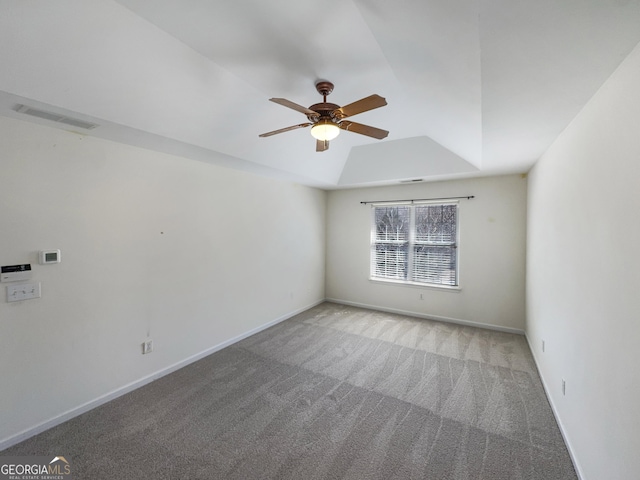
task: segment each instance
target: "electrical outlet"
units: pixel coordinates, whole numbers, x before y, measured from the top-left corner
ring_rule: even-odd
[[[566,395],[566,383],[564,379],[562,379],[562,394],[565,395]]]
[[[153,342],[152,340],[148,340],[142,343],[142,354],[148,354],[152,352],[153,350]]]
[[[420,293],[420,300],[421,300],[425,299],[423,297],[423,293]]]

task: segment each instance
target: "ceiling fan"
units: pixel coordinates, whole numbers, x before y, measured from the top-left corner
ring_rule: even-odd
[[[333,91],[334,85],[327,81],[320,81],[316,83],[316,90],[323,96],[323,102],[312,105],[308,108],[302,106],[283,98],[273,98],[269,100],[307,115],[309,122],[280,129],[259,135],[259,137],[266,137],[296,129],[312,126],[311,133],[316,140],[316,152],[322,152],[329,148],[329,141],[337,137],[341,129],[379,139],[387,137],[388,131],[343,119],[387,105],[385,98],[375,94],[342,107],[332,103],[327,103],[327,96]]]

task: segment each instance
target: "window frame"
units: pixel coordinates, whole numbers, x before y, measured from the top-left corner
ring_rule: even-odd
[[[370,217],[370,254],[369,281],[426,288],[431,288],[441,290],[460,291],[460,258],[459,254],[460,248],[460,202],[456,200],[436,201],[430,201],[377,202],[371,204]],[[417,242],[416,237],[416,225],[415,220],[417,207],[429,205],[454,205],[456,209],[455,236],[455,242],[449,243],[455,251],[455,285],[415,281],[413,272],[416,246],[430,244],[426,242]],[[376,245],[380,244],[376,237],[377,226],[375,209],[380,207],[408,207],[410,222],[407,243],[407,272],[404,279],[392,278],[375,275],[376,260],[375,255]],[[443,245],[441,242],[433,245]]]

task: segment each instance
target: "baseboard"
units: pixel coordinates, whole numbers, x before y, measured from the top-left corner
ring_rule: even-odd
[[[552,398],[549,393],[549,390],[546,382],[541,372],[534,348],[529,337],[525,331],[525,337],[531,351],[538,373],[538,375],[541,380],[542,385],[556,421],[559,427],[560,432],[567,447],[568,451],[570,457],[579,480],[585,480],[586,478],[583,474],[576,456],[571,445],[571,443],[566,433],[562,422]]]
[[[326,301],[334,303],[369,309],[421,318],[449,323],[452,323],[467,326],[523,335],[526,334],[524,330],[496,325],[472,321],[422,313],[374,305],[366,304],[331,298],[327,298]]]
[[[255,334],[316,306],[324,302],[324,299],[281,316],[249,331],[216,345],[176,363],[101,396],[95,399],[73,408],[61,414],[0,441],[0,452],[23,441],[106,403],[186,366]]]

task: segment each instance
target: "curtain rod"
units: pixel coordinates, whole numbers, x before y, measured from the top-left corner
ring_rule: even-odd
[[[416,202],[426,201],[439,200],[444,200],[463,199],[467,199],[467,200],[475,198],[475,196],[460,196],[458,197],[442,197],[438,198],[418,199],[393,200],[389,200],[367,201],[360,201],[361,204],[384,203],[409,202],[413,203]]]

